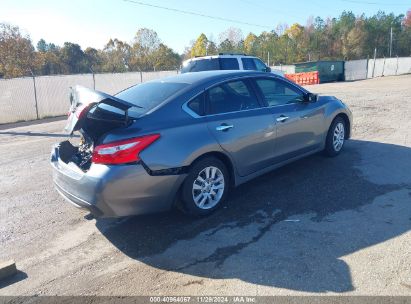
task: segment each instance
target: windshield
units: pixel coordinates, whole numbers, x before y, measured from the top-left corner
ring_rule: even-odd
[[[189,85],[186,83],[178,83],[156,82],[148,82],[131,87],[115,95],[114,96],[137,106],[132,108],[128,111],[132,115],[133,112],[139,114],[147,112],[160,104],[168,98]]]

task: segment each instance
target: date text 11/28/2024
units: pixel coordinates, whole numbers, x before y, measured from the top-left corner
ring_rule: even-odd
[[[149,298],[150,303],[256,303],[256,297],[242,296],[233,296],[229,297],[225,296],[197,296],[193,297],[187,296],[157,296]]]

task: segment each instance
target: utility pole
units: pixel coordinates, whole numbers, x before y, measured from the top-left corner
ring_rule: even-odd
[[[392,50],[393,34],[393,29],[391,26],[390,31],[390,40],[389,55],[391,59],[392,56]]]
[[[286,50],[285,59],[285,64],[287,64],[288,56],[288,49],[289,43],[288,36],[286,36],[287,38]]]
[[[270,52],[267,52],[268,58],[268,66],[270,66]]]

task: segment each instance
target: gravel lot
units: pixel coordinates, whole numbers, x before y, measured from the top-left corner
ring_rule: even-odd
[[[14,278],[0,282],[0,295],[254,295],[344,294],[349,295],[411,295],[411,75],[361,81],[310,86],[311,91],[338,96],[350,106],[354,115],[353,138],[339,157],[330,159],[315,155],[265,175],[234,190],[225,206],[208,218],[197,220],[189,219],[175,212],[115,220],[88,219],[85,212],[69,205],[53,190],[49,157],[51,145],[63,139],[64,120],[0,130],[0,260],[14,259],[20,272]]]

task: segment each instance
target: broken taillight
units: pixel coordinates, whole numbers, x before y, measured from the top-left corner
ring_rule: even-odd
[[[75,113],[75,114],[78,119],[80,119],[85,115],[87,111],[86,111],[88,107],[88,105],[82,105],[78,107],[77,106]]]
[[[161,136],[158,134],[152,134],[154,135],[149,135],[131,139],[119,141],[101,145],[95,147],[92,156],[92,162],[99,164],[122,164],[136,162],[140,160],[139,153],[150,145]]]
[[[86,111],[88,107],[87,105],[80,105],[82,106],[78,106],[75,110],[70,110],[67,114],[68,118],[69,117],[74,113],[77,118],[78,119],[82,118],[86,113],[88,111]]]

